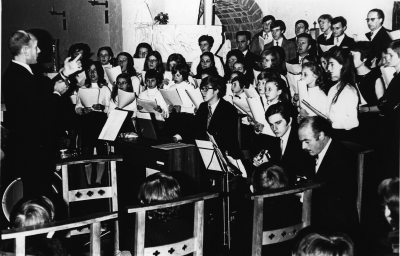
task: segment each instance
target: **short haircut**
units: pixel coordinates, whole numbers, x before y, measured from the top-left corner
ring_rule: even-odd
[[[251,40],[251,32],[247,31],[238,31],[236,34],[236,41],[238,38],[238,36],[245,36],[246,38],[246,40]]]
[[[267,110],[265,114],[265,117],[267,121],[269,117],[275,114],[280,114],[285,121],[289,124],[291,116],[292,116],[290,104],[289,106],[287,103],[279,102],[278,103],[271,105]]]
[[[275,17],[271,15],[267,15],[263,17],[262,22],[263,23],[264,23],[270,20],[275,21]]]
[[[283,34],[286,30],[286,27],[285,23],[281,20],[276,20],[272,22],[270,28],[271,30],[277,27],[281,27],[280,28],[282,31]]]
[[[133,57],[134,58],[139,58],[139,52],[140,48],[146,48],[148,50],[148,54],[152,52],[152,46],[151,48],[150,44],[143,42],[141,44],[140,42],[136,48],[135,53]]]
[[[172,68],[171,72],[174,76],[179,70],[179,72],[182,76],[183,77],[183,81],[187,81],[188,79],[189,73],[187,65],[183,64],[178,64]]]
[[[252,182],[254,190],[254,193],[261,193],[266,191],[270,189],[274,189],[288,186],[288,178],[286,173],[284,169],[280,166],[271,164],[267,162],[257,167],[252,176]]]
[[[201,81],[200,88],[204,88],[210,85],[213,89],[214,90],[219,90],[218,94],[218,98],[221,98],[225,96],[226,92],[226,85],[222,77],[218,76],[209,76]]]
[[[400,178],[396,177],[395,178],[391,178],[383,180],[380,184],[378,190],[378,192],[381,197],[383,205],[387,206],[391,212],[392,223],[390,223],[392,227],[398,227],[399,223],[399,179]]]
[[[320,19],[327,20],[330,22],[331,22],[333,18],[330,14],[325,14],[321,15],[318,19],[319,22]]]
[[[22,30],[15,31],[17,32],[12,33],[10,38],[8,47],[13,57],[19,55],[23,46],[29,46],[30,41],[37,41],[36,37],[31,34],[26,32]]]
[[[238,81],[241,88],[248,88],[250,84],[247,78],[247,76],[242,73],[238,72],[237,71],[238,75],[239,76],[237,76],[233,78],[232,77],[231,83],[236,82],[234,81]]]
[[[53,203],[46,197],[40,196],[26,201],[21,204],[17,203],[14,207],[10,215],[10,221],[14,228],[24,227],[36,225],[40,224],[49,223],[53,221],[55,212]]]
[[[104,47],[100,47],[98,50],[97,54],[98,58],[100,56],[100,52],[104,50],[108,52],[109,55],[112,59],[114,56],[114,54],[111,48],[112,47],[106,46],[102,46]]]
[[[206,35],[202,35],[198,40],[199,46],[201,42],[206,41],[207,41],[210,46],[210,50],[211,49],[214,43],[214,40],[212,36]]]
[[[384,23],[385,17],[384,12],[380,9],[375,8],[371,10],[367,13],[374,12],[376,12],[378,16],[378,18],[382,18],[382,24]]]
[[[311,233],[306,236],[297,243],[292,252],[292,256],[313,256],[317,255],[332,256],[354,256],[354,244],[348,236],[344,234],[338,233],[331,236],[326,236],[319,234],[315,233]]]
[[[309,29],[309,25],[307,21],[303,20],[298,20],[297,22],[296,20],[295,26],[296,26],[301,23],[304,24],[305,28],[305,29]]]
[[[155,78],[157,82],[157,86],[158,85],[161,83],[162,79],[162,74],[161,74],[154,69],[149,69],[151,70],[146,71],[145,76],[145,83],[147,79],[150,79]]]
[[[299,130],[308,126],[310,126],[313,132],[315,138],[317,138],[320,133],[320,132],[324,132],[324,136],[332,137],[333,133],[333,129],[331,124],[329,121],[322,117],[318,116],[310,116],[302,119],[299,124]]]
[[[372,44],[372,42],[366,41],[360,41],[356,42],[350,46],[349,45],[349,50],[352,51],[356,52],[360,52],[361,56],[360,54],[361,61],[362,60],[366,59],[365,65],[368,67],[372,66],[371,65],[371,62],[375,55]]]
[[[347,21],[343,16],[340,16],[333,18],[331,22],[331,25],[338,24],[336,23],[341,23],[342,27],[348,26],[347,25]]]
[[[311,45],[312,40],[312,36],[310,34],[306,33],[302,33],[298,35],[297,38],[297,39],[302,38],[307,38],[308,44]]]
[[[387,46],[386,51],[390,48],[391,49],[398,54],[399,58],[400,56],[400,40],[397,40],[393,41]]]

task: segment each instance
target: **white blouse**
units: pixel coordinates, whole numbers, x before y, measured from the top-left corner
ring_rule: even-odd
[[[79,109],[77,108],[81,108],[85,107],[82,104],[81,99],[79,96],[79,92],[82,90],[99,90],[99,93],[98,100],[97,104],[100,104],[106,107],[105,108],[103,111],[104,113],[108,113],[110,104],[111,93],[108,87],[106,86],[104,86],[101,88],[98,87],[97,83],[92,83],[90,88],[87,89],[81,88],[78,90],[76,99],[77,99],[75,110]],[[92,110],[95,111],[101,112],[101,110]]]
[[[328,114],[328,99],[326,94],[321,90],[319,86],[316,86],[311,88],[307,88],[308,96],[307,101],[308,99],[308,103],[324,115],[327,116]],[[313,112],[313,111],[306,107],[304,107],[304,108],[307,112],[309,116],[314,116],[318,115]]]
[[[139,98],[139,99],[150,100],[155,100],[157,105],[160,106],[162,110],[164,115],[168,114],[168,107],[165,101],[160,92],[157,88],[152,88],[154,89],[147,89],[147,90],[140,93]]]

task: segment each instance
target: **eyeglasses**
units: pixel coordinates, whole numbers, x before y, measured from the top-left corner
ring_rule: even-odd
[[[199,91],[204,92],[208,92],[206,91],[211,90],[214,88],[212,87],[204,87],[199,89],[201,90]]]
[[[366,20],[368,23],[371,19],[372,22],[376,21],[374,20],[379,18],[366,18]]]
[[[150,60],[149,58],[148,62],[150,63],[154,63],[159,61],[156,59],[152,59]]]

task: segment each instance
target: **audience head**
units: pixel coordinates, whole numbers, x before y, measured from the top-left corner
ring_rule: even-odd
[[[347,28],[347,22],[345,18],[341,16],[340,16],[333,18],[331,22],[332,30],[334,38],[335,37],[339,37],[343,35]]]
[[[354,67],[357,69],[363,66],[365,66],[369,68],[371,67],[371,62],[372,60],[375,56],[371,42],[363,41],[358,41],[349,47],[353,60]]]
[[[131,77],[136,75],[136,70],[134,69],[134,65],[132,56],[128,53],[126,52],[122,52],[117,55],[117,60],[118,64],[121,68],[122,73],[128,73]]]
[[[212,36],[204,35],[202,35],[198,40],[199,45],[202,53],[206,52],[210,52],[213,46],[214,42],[214,40]]]
[[[387,220],[390,225],[395,229],[399,230],[399,177],[394,177],[396,178],[391,178],[383,180],[379,185],[378,192],[381,197],[384,208],[384,213]]]
[[[164,69],[161,54],[157,51],[152,51],[151,53],[147,54],[144,67],[144,71],[152,70],[153,69],[162,74],[164,73]]]
[[[271,189],[275,189],[285,187],[288,185],[288,179],[285,171],[282,167],[267,162],[259,166],[255,170],[252,175],[252,184],[254,193],[262,193],[267,191]]]
[[[281,137],[286,134],[286,133],[289,129],[291,127],[292,119],[291,107],[288,103],[278,102],[278,103],[271,105],[267,110],[265,114],[265,117],[269,124],[271,128],[271,129],[277,137]]]
[[[319,63],[319,62],[316,56],[312,55],[307,55],[302,59],[302,63],[300,64],[304,64],[310,62]]]
[[[238,49],[234,49],[234,50],[229,51],[226,58],[226,65],[227,70],[229,70],[233,71],[233,66],[237,61],[242,62],[244,62],[244,57],[243,53],[239,50]]]
[[[22,204],[18,203],[12,211],[10,215],[10,221],[13,227],[13,228],[17,228],[24,227],[53,222],[55,213],[54,205],[47,197],[43,196],[38,197],[24,202]]]
[[[395,67],[397,71],[400,70],[400,40],[396,40],[392,42],[391,42],[386,50],[386,54],[385,56],[386,62],[387,62],[385,66],[391,67]]]
[[[98,59],[102,65],[106,65],[109,64],[112,59],[113,59],[114,55],[112,50],[111,47],[107,46],[103,46],[98,49],[97,55]]]
[[[354,256],[354,244],[350,238],[347,235],[338,233],[331,236],[326,236],[315,233],[311,233],[306,236],[297,244],[293,250],[292,256]]]
[[[270,26],[273,21],[275,21],[275,17],[271,15],[269,15],[265,16],[262,20],[263,30],[265,33],[269,33],[270,31]]]
[[[234,71],[241,72],[239,73],[245,74],[247,70],[246,69],[245,63],[244,62],[236,61],[233,66],[233,71]]]
[[[251,37],[251,33],[248,31],[238,31],[236,34],[236,38],[237,48],[242,52],[248,50],[250,43]]]
[[[90,60],[88,67],[88,68],[86,71],[86,77],[85,86],[89,88],[89,86],[90,88],[92,83],[97,83],[100,88],[105,85],[107,85],[107,83],[104,77],[104,70],[100,62]]]
[[[281,20],[274,20],[276,21],[272,22],[270,27],[272,34],[272,36],[274,40],[278,40],[282,37],[286,30],[286,28],[285,23]]]
[[[306,62],[308,63],[303,63],[302,68],[302,72],[301,79],[306,82],[307,86],[311,88],[315,86],[319,86],[321,88],[323,85],[323,73],[322,69],[317,62]]]
[[[261,54],[261,65],[262,69],[271,68],[275,69],[278,71],[279,71],[280,65],[280,57],[278,53],[278,52],[273,49],[266,49],[268,50],[264,50]]]
[[[144,43],[139,43],[137,47],[136,48],[135,54],[134,54],[133,58],[146,58],[147,55],[152,52],[152,47],[147,43],[142,42]]]
[[[378,29],[383,25],[385,17],[384,12],[380,9],[374,9],[370,10],[367,16],[367,20],[366,18],[367,24],[368,26],[371,31],[374,31]]]
[[[183,64],[178,64],[174,66],[173,67],[171,72],[173,76],[173,78],[175,83],[178,84],[184,81],[188,81],[189,72],[188,69],[187,65]]]
[[[152,89],[157,88],[158,85],[161,84],[162,80],[162,74],[158,73],[155,69],[151,69],[147,71],[146,70],[145,79],[145,84],[148,89]]]
[[[249,82],[246,76],[240,72],[236,72],[231,74],[237,74],[237,76],[235,76],[231,79],[232,87],[232,93],[237,96],[244,92],[244,88],[248,88],[250,83]]]
[[[295,27],[295,33],[297,37],[300,34],[304,33],[308,33],[309,31],[309,25],[307,21],[303,20],[298,20],[297,22],[296,20]]]
[[[260,72],[260,73],[257,77],[257,84],[256,88],[259,94],[266,94],[266,85],[270,78],[280,78],[280,74],[274,70],[270,68],[267,68]]]
[[[10,50],[13,57],[17,56],[22,57],[26,64],[36,64],[39,53],[41,52],[38,46],[38,41],[35,36],[22,30],[20,30],[13,33],[9,41],[9,50]],[[19,59],[22,61],[21,57]]]
[[[312,156],[318,155],[325,147],[331,138],[333,133],[332,125],[329,121],[322,117],[318,116],[313,116],[311,117],[306,117],[301,120],[299,124],[299,128],[298,132],[299,134],[299,138],[302,144],[302,148]]]
[[[330,31],[331,27],[332,16],[328,14],[322,14],[318,19],[318,23],[320,27],[320,29],[324,34],[325,32],[328,33]]]
[[[306,33],[302,33],[302,34],[297,35],[297,51],[299,54],[299,55],[303,57],[303,56],[307,55],[311,47],[311,43],[312,39],[311,35]]]
[[[290,101],[290,93],[285,81],[280,77],[275,77],[277,78],[271,78],[267,81],[266,86],[266,97],[268,101],[273,102],[280,101],[285,103]]]
[[[204,101],[209,102],[213,100],[217,100],[225,96],[226,92],[226,85],[221,77],[217,75],[218,76],[209,76],[205,78],[201,81],[200,88]]]
[[[166,65],[167,71],[172,71],[172,67],[178,64],[182,64],[187,66],[187,64],[185,58],[180,54],[178,53],[174,53],[170,55],[167,60],[167,67]]]

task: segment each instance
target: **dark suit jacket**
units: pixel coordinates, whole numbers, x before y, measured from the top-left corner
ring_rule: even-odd
[[[349,37],[348,37],[345,33],[344,38],[341,43],[339,47],[343,47],[341,48],[345,47],[345,48],[350,46],[354,44],[355,42],[353,38]]]
[[[250,51],[256,54],[260,55],[263,50],[263,48],[260,48],[259,40],[260,39],[258,38],[263,36],[263,30],[261,30],[261,31],[255,34],[252,39],[250,46]]]
[[[326,186],[313,191],[312,206],[311,224],[329,229],[333,231],[352,232],[356,229],[358,222],[356,203],[357,193],[357,158],[355,154],[342,145],[340,141],[333,139],[322,161],[317,173],[312,176],[312,179],[317,182],[326,182]]]
[[[294,58],[287,62],[290,64],[302,64],[300,62],[300,58],[298,54],[296,57],[297,58]],[[311,55],[310,53],[309,55]]]
[[[373,46],[376,54],[376,56],[378,59],[379,61],[381,58],[381,51],[384,50],[385,45],[386,45],[392,41],[389,35],[388,36],[387,32],[391,31],[389,30],[382,26],[382,27],[379,31],[374,37],[372,41]],[[367,38],[371,41],[371,32],[369,32],[365,34]]]
[[[236,109],[233,105],[221,98],[212,116],[208,129],[207,128],[207,122],[209,110],[208,109],[208,104],[209,103],[205,102],[200,105],[198,110],[196,114],[196,133],[195,138],[202,140],[208,140],[206,132],[208,131],[215,139],[222,152],[228,151],[229,155],[237,159],[240,158],[240,150],[238,138],[238,114]]]
[[[309,53],[315,56],[317,56],[317,50],[316,41],[313,39],[312,39],[310,44],[311,46],[310,51],[309,49]],[[297,45],[297,37],[293,37],[293,38],[288,39],[288,41],[291,41]]]
[[[254,78],[254,74],[253,69],[258,70],[260,70],[258,64],[260,57],[260,56],[248,50],[248,51],[245,56],[246,73],[246,77],[247,77],[250,83],[253,83]]]
[[[326,40],[324,35],[326,34],[322,33],[322,34],[318,36],[317,41],[318,47],[317,51],[318,49],[318,56],[322,56],[323,54],[324,53],[319,45],[321,44],[324,45],[334,45],[334,37],[332,32],[330,39]]]
[[[281,47],[284,49],[285,53],[285,61],[288,61],[296,57],[297,51],[297,49],[296,44],[291,41],[284,39],[283,39]],[[271,41],[271,42],[267,44],[264,46],[264,50],[268,49],[274,46],[274,41]]]

